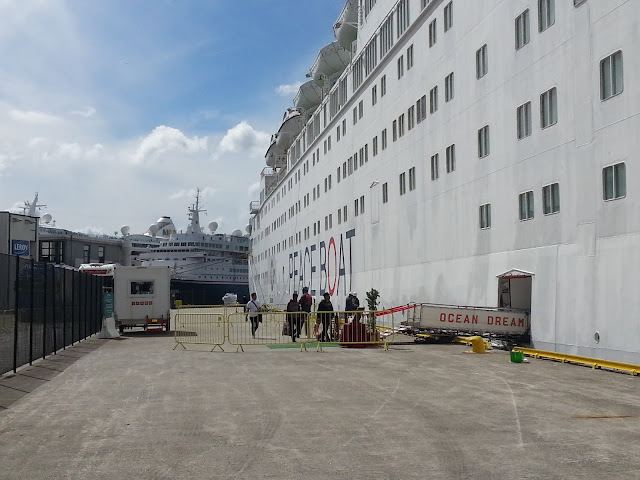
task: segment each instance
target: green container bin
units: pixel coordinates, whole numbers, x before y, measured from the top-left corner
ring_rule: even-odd
[[[522,363],[524,358],[524,356],[522,351],[511,351],[510,354],[512,363]]]

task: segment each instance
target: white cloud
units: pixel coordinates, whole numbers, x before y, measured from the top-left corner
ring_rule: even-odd
[[[251,198],[253,198],[260,190],[260,182],[258,181],[256,182],[251,184],[248,188],[248,193]]]
[[[61,118],[47,113],[35,111],[24,111],[13,109],[8,112],[9,116],[14,120],[26,123],[39,124],[53,124],[61,121]]]
[[[94,107],[90,106],[86,106],[84,109],[80,110],[74,110],[70,112],[71,114],[81,116],[87,118],[94,116],[96,114],[96,110]]]
[[[221,152],[248,152],[258,147],[266,150],[267,143],[270,139],[269,135],[265,133],[257,131],[246,122],[243,121],[238,124],[227,131],[225,135],[222,139],[219,144]]]
[[[280,95],[281,96],[288,96],[295,95],[302,84],[301,82],[291,84],[278,86],[275,90],[276,94]]]
[[[196,153],[207,149],[207,137],[201,138],[196,136],[191,138],[187,137],[178,129],[162,125],[155,128],[151,133],[141,140],[132,158],[133,162],[137,164],[141,164],[154,159],[166,153],[179,154],[187,154]]]
[[[164,77],[175,83],[173,76],[161,75],[187,65],[176,60],[186,52],[182,45],[166,49],[168,43],[147,30],[131,45],[112,32],[94,32],[87,21],[98,19],[102,25],[125,34],[135,19],[123,19],[120,8],[105,7],[110,3],[89,2],[90,7],[73,7],[65,0],[0,0],[0,18],[4,19],[0,33],[0,49],[7,54],[0,72],[0,210],[19,207],[24,200],[31,200],[36,191],[59,227],[95,234],[118,232],[123,224],[129,224],[133,233],[144,232],[159,216],[170,215],[178,229],[186,228],[188,206],[195,202],[195,187],[202,187],[201,198],[208,213],[200,218],[203,226],[215,219],[220,225],[218,232],[228,233],[247,224],[249,201],[257,199],[259,184],[246,189],[259,178],[270,136],[247,121],[239,122],[235,113],[222,103],[216,111],[209,102],[198,102],[198,109],[178,108],[171,102],[186,94],[173,84],[163,83]],[[282,86],[282,95],[289,95],[297,90],[297,85]],[[113,13],[109,23],[94,12]],[[217,125],[212,129],[203,132],[202,125]]]
[[[196,195],[196,188],[177,191],[168,197],[172,200],[186,200],[189,202],[195,201]],[[213,197],[218,190],[216,188],[208,187],[200,188],[200,200]]]

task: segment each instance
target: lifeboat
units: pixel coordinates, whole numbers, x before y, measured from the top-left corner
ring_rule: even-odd
[[[283,151],[287,151],[304,126],[306,117],[298,109],[288,109],[285,113],[282,125],[280,127],[277,133],[276,140],[276,146]]]
[[[321,103],[323,94],[322,89],[313,81],[308,81],[300,87],[294,101],[294,106],[298,109],[308,112],[312,112]]]
[[[347,0],[341,13],[334,25],[334,35],[336,39],[345,49],[350,50],[352,43],[356,40],[357,36],[358,9],[357,0]]]
[[[278,147],[276,143],[277,141],[278,134],[274,134],[271,138],[271,142],[269,147],[265,155],[265,159],[266,163],[269,167],[275,168],[285,166],[287,162],[286,151]]]
[[[336,41],[322,48],[318,54],[317,58],[310,71],[310,75],[313,80],[318,86],[323,87],[327,82],[331,84],[338,78],[350,63],[351,55],[350,51],[342,46],[339,42]]]

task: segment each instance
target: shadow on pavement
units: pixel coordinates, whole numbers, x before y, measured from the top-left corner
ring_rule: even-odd
[[[105,341],[94,337],[83,341],[33,363],[19,368],[16,373],[11,372],[0,376],[0,410],[7,409],[12,404],[59,374],[78,360],[91,353],[103,345]]]

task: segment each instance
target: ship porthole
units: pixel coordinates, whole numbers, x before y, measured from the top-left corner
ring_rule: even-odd
[[[600,339],[600,335],[598,331],[596,331],[594,335],[594,339],[596,343],[599,343]]]

